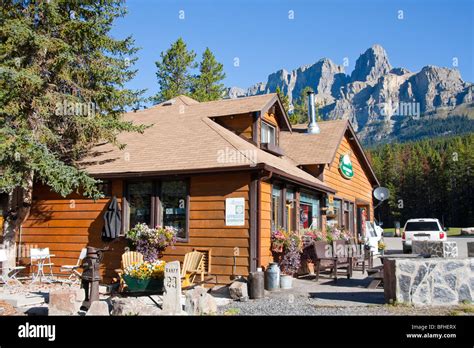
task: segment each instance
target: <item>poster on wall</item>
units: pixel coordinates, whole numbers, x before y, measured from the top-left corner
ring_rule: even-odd
[[[225,216],[226,222],[226,226],[245,226],[245,198],[226,198]]]

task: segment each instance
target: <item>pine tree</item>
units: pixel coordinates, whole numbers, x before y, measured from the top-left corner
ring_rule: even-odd
[[[160,90],[155,96],[150,99],[156,103],[160,103],[180,95],[189,95],[192,85],[193,78],[190,70],[198,67],[194,60],[195,60],[196,55],[193,50],[188,51],[186,44],[181,37],[166,51],[160,53],[161,60],[155,62],[157,70],[156,74]]]
[[[192,89],[192,97],[200,102],[207,101],[217,100],[222,98],[225,92],[225,87],[221,82],[226,76],[223,70],[223,65],[217,61],[214,55],[207,47],[203,54],[201,62],[199,66],[199,75],[194,78]]]
[[[309,91],[312,91],[311,87],[307,86],[301,91],[300,96],[294,105],[294,109],[293,112],[290,117],[290,122],[293,124],[304,123],[308,122],[308,97],[307,95]]]
[[[97,142],[104,141],[123,146],[117,140],[117,135],[124,131],[143,131],[143,128],[122,120],[121,116],[127,107],[136,103],[142,91],[133,91],[123,87],[136,73],[131,68],[136,59],[134,55],[137,50],[131,37],[120,40],[112,38],[110,34],[114,20],[125,15],[124,3],[119,0],[107,0],[83,2],[73,1],[29,1],[3,0],[0,12],[0,169],[0,193],[8,194],[7,211],[3,227],[4,244],[9,251],[10,265],[15,262],[15,238],[20,226],[28,217],[32,201],[33,182],[41,182],[63,196],[75,191],[97,199],[101,194],[96,186],[97,181],[75,165]]]
[[[276,92],[280,98],[283,107],[288,114],[289,111],[289,97],[285,93],[281,91],[280,87],[277,87],[276,90]]]
[[[388,144],[380,146],[370,151],[376,174],[382,185],[388,187],[391,195],[388,204],[380,207],[384,222],[386,226],[391,226],[394,219],[400,219],[402,222],[409,218],[416,217],[436,217],[448,226],[469,226],[474,224],[474,196],[472,190],[474,186],[474,154],[471,150],[474,146],[474,133],[463,136],[434,138],[401,144]]]

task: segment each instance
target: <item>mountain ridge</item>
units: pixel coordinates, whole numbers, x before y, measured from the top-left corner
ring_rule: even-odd
[[[257,83],[246,89],[232,87],[228,89],[228,96],[232,98],[275,92],[278,87],[289,99],[291,106],[297,100],[305,87],[310,86],[315,91],[315,101],[320,109],[323,119],[349,119],[363,142],[380,140],[392,137],[394,130],[409,120],[424,117],[436,118],[441,114],[451,113],[461,106],[468,110],[468,116],[474,116],[474,84],[464,81],[458,69],[427,65],[417,72],[412,72],[403,67],[393,67],[384,48],[380,45],[375,44],[359,56],[351,73],[347,74],[343,66],[335,63],[330,58],[322,58],[312,64],[304,65],[290,71],[282,69],[268,75],[267,81]]]

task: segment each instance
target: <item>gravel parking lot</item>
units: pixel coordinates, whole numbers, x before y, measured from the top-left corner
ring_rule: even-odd
[[[329,316],[333,315],[340,316],[365,316],[406,315],[445,315],[468,314],[456,307],[419,308],[408,306],[380,305],[339,306],[337,305],[319,305],[318,300],[308,296],[296,295],[290,301],[288,297],[273,296],[259,300],[250,300],[247,302],[234,302],[226,306],[219,307],[219,314],[224,315],[263,315],[286,316],[298,315],[309,316]]]
[[[310,279],[293,279],[293,289],[270,292],[266,292],[266,298],[259,300],[250,300],[246,302],[233,302],[225,306],[219,307],[219,313],[226,315],[308,315],[346,315],[350,316],[357,315],[367,316],[378,315],[472,315],[474,311],[472,305],[466,305],[443,307],[416,307],[404,305],[389,305],[384,303],[383,289],[366,289],[370,279],[359,271],[355,271],[352,279],[340,278],[337,283],[327,277],[321,277],[318,283]],[[386,253],[402,253],[401,237],[384,237],[387,246]],[[474,242],[474,237],[448,237],[448,241],[457,241],[460,257],[467,257],[467,242]],[[375,259],[375,265],[380,264],[379,259]]]

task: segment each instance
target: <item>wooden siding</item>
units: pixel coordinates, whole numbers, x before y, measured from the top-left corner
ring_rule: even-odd
[[[277,127],[277,129],[279,129],[279,125],[276,118],[274,114],[265,113],[263,117],[264,121],[265,121]]]
[[[114,269],[120,268],[120,258],[125,246],[124,240],[118,240],[112,243],[104,243],[101,239],[103,224],[103,214],[110,199],[102,199],[95,201],[74,194],[64,198],[53,192],[44,186],[36,185],[33,192],[34,201],[29,218],[23,225],[21,234],[16,242],[20,242],[21,263],[28,265],[30,261],[29,256],[29,248],[34,247],[49,247],[51,253],[56,256],[51,259],[55,265],[52,271],[56,274],[60,274],[59,269],[61,265],[76,264],[81,250],[88,245],[101,248],[109,244],[109,251],[104,256],[101,272],[106,281],[116,276]],[[122,200],[122,180],[113,180],[112,185],[112,194],[117,196],[120,204]]]
[[[271,184],[267,182],[262,181],[260,185],[260,218],[260,266],[267,267],[269,263],[273,261],[271,250]]]
[[[326,166],[324,172],[324,183],[337,191],[335,196],[355,203],[356,200],[360,200],[368,202],[370,205],[370,218],[373,219],[372,191],[373,187],[366,173],[363,168],[359,159],[356,155],[355,148],[348,140],[346,134],[342,140],[335,157],[330,166]],[[350,152],[351,154],[351,159],[354,172],[353,178],[349,180],[344,178],[339,171],[339,162],[340,156]]]
[[[175,260],[183,261],[185,253],[191,251],[195,248],[204,247],[212,249],[212,273],[217,276],[219,284],[230,283],[233,270],[233,254],[235,246],[239,248],[239,255],[236,259],[236,275],[248,275],[249,271],[250,234],[249,225],[249,186],[251,178],[249,173],[238,173],[233,174],[195,176],[191,178],[190,195],[189,241],[185,243],[178,243],[175,248],[169,248],[165,251],[164,259],[168,261]],[[240,197],[245,198],[245,226],[225,226],[225,198]]]
[[[249,193],[250,173],[235,174],[196,176],[191,178],[190,193],[189,238],[188,242],[179,243],[173,248],[168,248],[164,254],[165,261],[178,260],[183,261],[185,253],[201,247],[212,248],[212,273],[216,275],[219,283],[229,283],[233,272],[234,248],[239,247],[239,255],[236,259],[236,275],[249,275]],[[74,195],[63,199],[43,186],[36,186],[34,192],[34,205],[29,218],[22,227],[21,242],[25,250],[31,247],[49,247],[51,252],[56,255],[52,260],[55,264],[53,272],[58,273],[60,265],[76,263],[81,249],[87,245],[103,247],[108,244],[101,241],[101,233],[103,226],[103,214],[110,199],[103,199],[96,202]],[[114,270],[120,267],[120,260],[127,244],[123,237],[109,244],[110,251],[105,253],[102,270],[105,283],[116,277]],[[225,226],[225,200],[229,197],[244,197],[246,204],[246,218],[244,226]],[[113,180],[113,192],[122,202],[123,180]],[[26,257],[21,260],[26,264],[30,261]]]
[[[228,129],[233,131],[238,135],[240,135],[249,140],[252,140],[252,132],[253,118],[251,114],[242,114],[240,115],[224,116],[216,118],[216,122]]]

